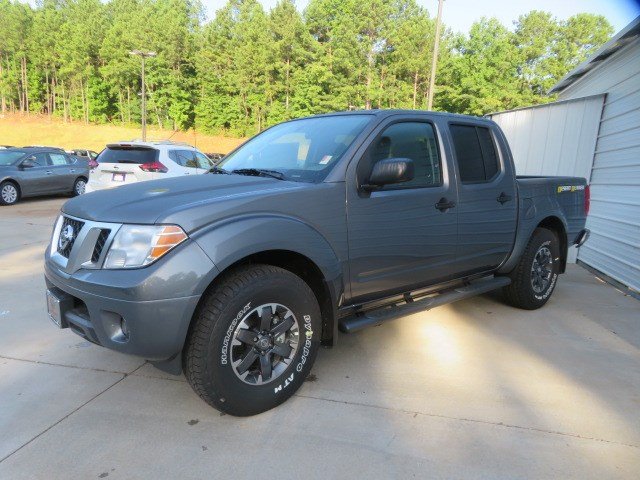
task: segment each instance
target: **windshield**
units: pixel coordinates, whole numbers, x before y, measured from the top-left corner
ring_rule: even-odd
[[[234,152],[225,157],[218,165],[229,173],[238,170],[255,169],[279,172],[284,179],[309,182],[321,182],[373,116],[364,114],[362,115],[334,116],[310,118],[288,122],[277,125],[254,137]]]
[[[6,166],[11,165],[26,154],[24,152],[16,151],[0,151],[0,166]]]

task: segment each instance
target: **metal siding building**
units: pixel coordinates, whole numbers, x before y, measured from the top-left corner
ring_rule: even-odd
[[[551,91],[559,93],[560,102],[507,112],[493,114],[492,118],[502,127],[513,148],[519,174],[566,174],[586,177],[591,185],[591,207],[587,222],[592,236],[578,252],[578,260],[636,291],[640,291],[640,16],[590,58],[564,77]]]

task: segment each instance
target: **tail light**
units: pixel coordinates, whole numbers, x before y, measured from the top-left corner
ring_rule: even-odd
[[[165,165],[158,161],[153,161],[155,162],[150,162],[139,165],[141,169],[146,172],[161,173],[167,173],[168,171],[167,167]]]
[[[98,162],[94,159],[89,159],[88,164],[88,168],[92,170],[99,166]]]
[[[590,186],[586,184],[584,191],[584,209],[585,215],[589,215],[590,205]]]

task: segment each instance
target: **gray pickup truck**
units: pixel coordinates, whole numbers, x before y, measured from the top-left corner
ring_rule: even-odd
[[[581,245],[589,236],[584,226],[590,195],[585,179],[569,177],[516,177],[511,153],[501,129],[491,120],[459,115],[412,111],[367,111],[315,116],[279,124],[264,131],[233,151],[207,175],[153,181],[92,193],[66,202],[57,221],[45,257],[48,315],[58,325],[104,347],[145,358],[167,371],[184,374],[196,392],[211,406],[234,415],[254,415],[282,403],[298,389],[310,371],[320,345],[333,345],[340,331],[348,333],[435,306],[501,288],[508,303],[528,310],[545,305],[566,265],[569,245]]]

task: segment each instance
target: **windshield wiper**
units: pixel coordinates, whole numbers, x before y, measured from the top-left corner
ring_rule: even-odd
[[[209,169],[208,172],[208,173],[219,174],[231,174],[228,171],[216,165],[215,165]]]
[[[254,176],[265,176],[273,178],[280,180],[284,180],[284,174],[278,171],[265,169],[247,168],[242,169],[238,169],[234,170],[233,169],[231,173],[243,175]]]

